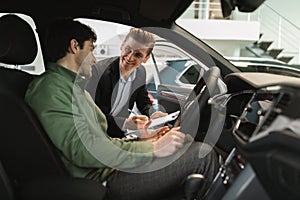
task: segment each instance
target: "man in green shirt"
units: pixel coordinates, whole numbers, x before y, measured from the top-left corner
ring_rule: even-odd
[[[140,131],[141,141],[132,140],[127,138],[112,138],[107,135],[107,122],[105,116],[94,103],[88,92],[84,90],[86,79],[92,75],[91,66],[96,62],[93,54],[94,44],[97,38],[95,32],[88,26],[71,19],[57,20],[49,28],[46,39],[47,54],[49,62],[46,72],[34,79],[27,90],[25,100],[34,111],[54,144],[58,148],[65,165],[73,177],[83,177],[105,183],[108,191],[108,198],[113,199],[162,199],[167,194],[175,194],[178,199],[183,196],[183,182],[190,173],[201,173],[206,177],[199,195],[203,194],[213,179],[218,167],[216,156],[210,146],[200,143],[192,142],[186,134],[180,132],[178,127],[171,129],[164,127],[157,130],[146,130],[151,121],[146,123],[145,128]],[[127,120],[131,124],[145,119],[135,116]],[[199,151],[205,151],[205,156],[199,158]],[[164,134],[160,137],[155,136]]]

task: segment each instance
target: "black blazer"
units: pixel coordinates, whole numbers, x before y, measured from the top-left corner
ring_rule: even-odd
[[[99,61],[96,65],[93,66],[92,71],[93,75],[89,80],[86,86],[86,89],[91,95],[98,106],[105,115],[107,119],[108,123],[108,128],[107,133],[112,137],[124,137],[124,131],[121,130],[123,124],[125,120],[129,115],[128,109],[132,109],[136,102],[137,107],[142,114],[149,116],[149,111],[152,105],[150,99],[149,99],[145,81],[146,81],[146,72],[144,66],[141,66],[136,69],[136,76],[132,84],[131,91],[130,90],[129,100],[122,109],[118,116],[114,117],[110,115],[111,108],[114,103],[118,90],[118,83],[120,75],[119,70],[119,57],[114,57]]]

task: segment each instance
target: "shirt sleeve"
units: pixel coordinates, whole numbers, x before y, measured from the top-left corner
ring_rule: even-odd
[[[50,138],[63,155],[69,162],[78,167],[96,168],[107,167],[121,169],[127,169],[141,166],[151,162],[153,155],[151,142],[143,142],[125,141],[121,139],[109,138],[106,133],[107,123],[104,114],[86,98],[85,94],[74,94],[68,92],[69,88],[65,88],[61,85],[56,87],[50,87],[40,88],[38,93],[34,89],[28,92],[27,101],[37,115]]]

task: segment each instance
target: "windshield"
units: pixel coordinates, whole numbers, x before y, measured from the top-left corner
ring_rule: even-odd
[[[299,52],[300,30],[296,25],[284,17],[284,15],[275,9],[277,7],[271,2],[265,2],[253,12],[249,13],[240,12],[237,8],[227,17],[223,17],[222,10],[222,6],[220,0],[195,0],[176,21],[176,24],[204,42],[213,48],[241,71],[246,72],[264,72],[285,75],[289,76],[300,77]]]

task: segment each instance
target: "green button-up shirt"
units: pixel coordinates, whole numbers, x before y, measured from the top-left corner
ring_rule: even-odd
[[[149,164],[153,158],[151,142],[129,141],[125,139],[110,138],[106,133],[107,127],[107,122],[105,116],[95,104],[89,94],[83,89],[85,84],[85,79],[79,75],[55,63],[49,63],[47,71],[43,74],[35,78],[30,84],[26,93],[25,99],[29,106],[33,109],[53,143],[60,151],[63,162],[71,174],[76,177],[83,177],[95,180],[102,181],[116,169],[128,169]]]

